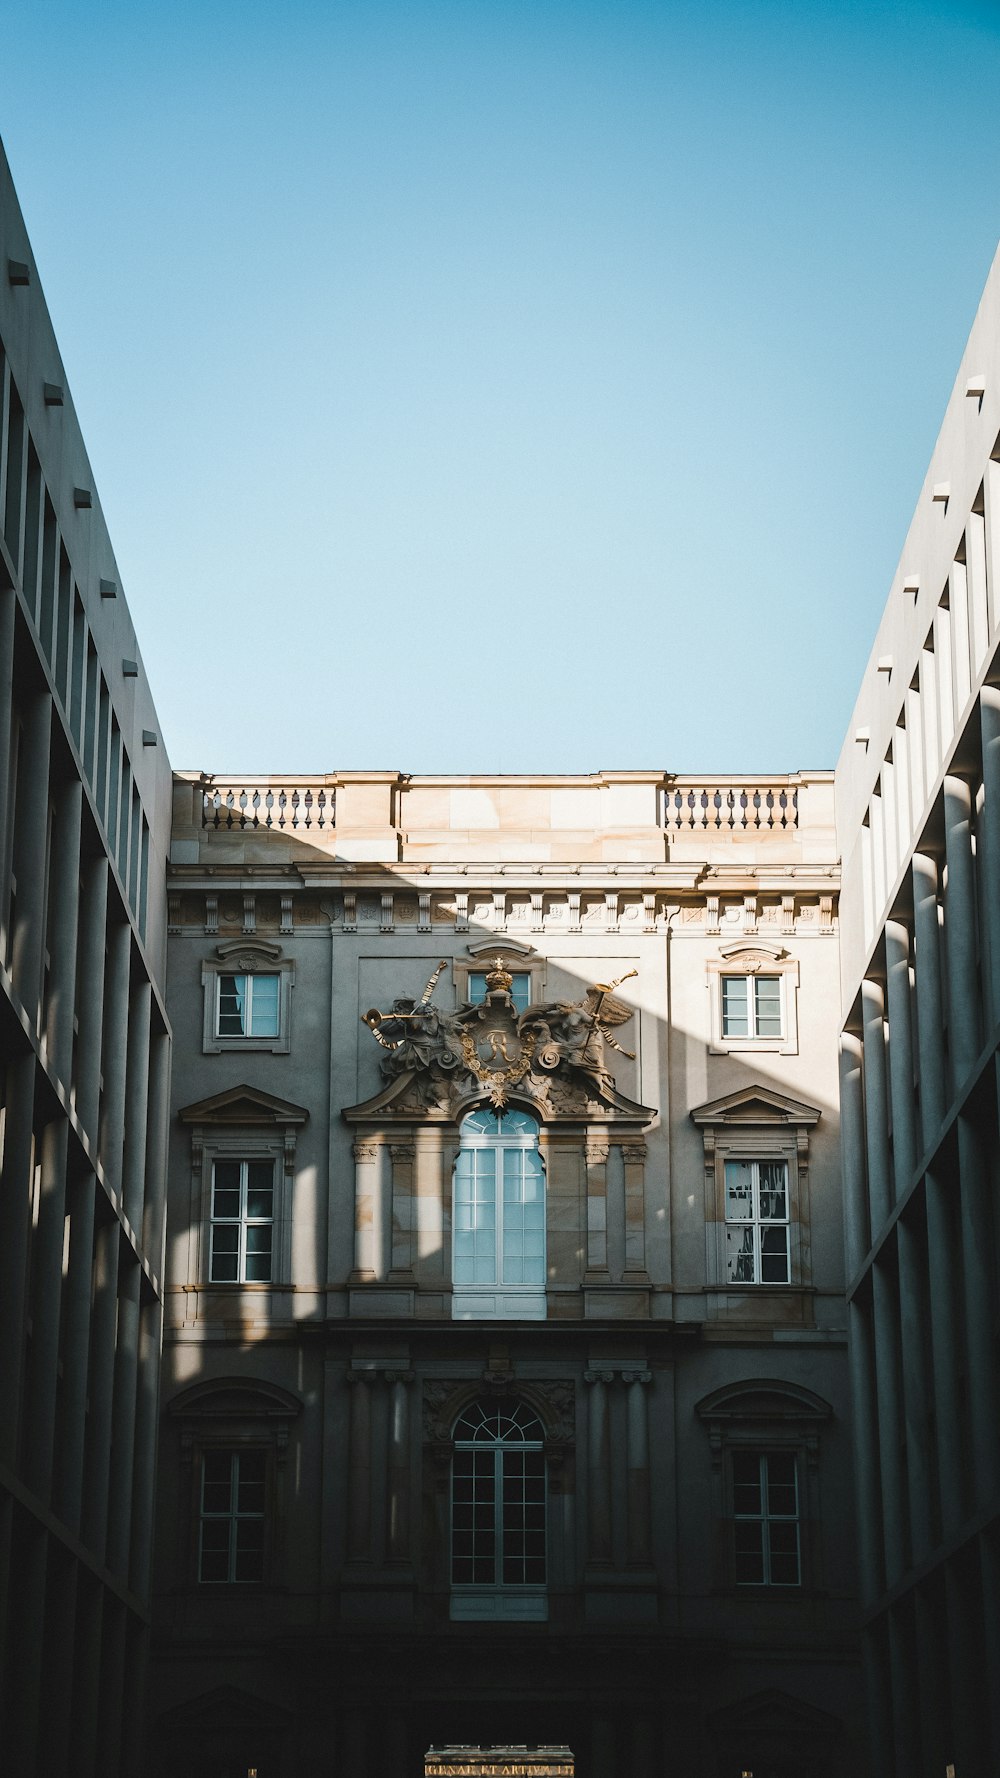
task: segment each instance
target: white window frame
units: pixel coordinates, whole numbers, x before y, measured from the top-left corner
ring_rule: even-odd
[[[535,1410],[521,1400],[514,1404],[471,1402],[456,1422],[452,1459],[449,1521],[450,1613],[452,1621],[543,1621],[547,1618],[548,1556],[548,1482],[544,1430]],[[503,1453],[535,1453],[540,1455],[543,1493],[542,1508],[545,1579],[524,1583],[505,1582],[502,1573],[507,1528],[504,1521],[508,1479],[504,1474]],[[456,1525],[455,1458],[458,1452],[491,1453],[493,1489],[492,1497],[494,1582],[477,1581],[463,1582],[454,1579]],[[485,1415],[506,1405],[525,1409],[538,1427],[538,1437],[508,1436],[493,1440],[457,1436],[465,1415],[479,1408]]]
[[[760,1450],[737,1447],[729,1451],[731,1519],[733,1541],[732,1556],[734,1585],[741,1590],[765,1589],[788,1593],[801,1592],[803,1583],[800,1468],[800,1456],[794,1448]],[[752,1524],[760,1528],[762,1576],[761,1580],[741,1580],[737,1574],[736,1527],[740,1524]],[[768,1467],[773,1458],[791,1462],[795,1497],[795,1509],[793,1514],[777,1514],[770,1511],[768,1493]],[[794,1525],[796,1574],[795,1581],[774,1580],[772,1566],[771,1525]],[[758,1485],[760,1492],[760,1511],[754,1514],[736,1511],[736,1467],[737,1459],[756,1462],[758,1466]]]
[[[225,1155],[215,1154],[211,1166],[209,1222],[209,1282],[214,1285],[273,1284],[275,1267],[277,1181],[274,1155],[262,1154]],[[216,1215],[216,1172],[219,1164],[239,1167],[239,1211],[237,1217],[221,1217]],[[266,1226],[271,1232],[270,1257],[270,1275],[265,1279],[247,1279],[248,1230]],[[238,1230],[237,1273],[236,1279],[217,1279],[213,1275],[216,1253],[215,1232],[217,1228],[234,1229]],[[250,1168],[255,1165],[266,1166],[270,1173],[271,1213],[269,1217],[250,1216],[248,1206],[250,1183]]]
[[[213,956],[203,960],[201,977],[203,992],[203,1052],[207,1054],[238,1051],[244,1053],[251,1051],[287,1054],[291,1044],[292,991],[295,978],[294,962],[277,943],[251,937],[219,943]],[[244,976],[251,980],[257,976],[277,976],[279,981],[278,996],[278,1029],[275,1035],[219,1035],[219,1005],[222,976]]]
[[[709,1001],[709,1050],[711,1054],[754,1053],[798,1054],[797,996],[799,979],[799,962],[776,943],[754,937],[722,945],[717,956],[707,960],[706,966]],[[730,1036],[725,1034],[723,1020],[723,979],[732,977],[745,978],[748,985],[748,1022],[751,1028],[748,1035]],[[756,977],[777,978],[779,983],[780,1035],[760,1036],[754,1034],[756,1019],[756,997],[751,984]]]
[[[216,978],[215,1038],[229,1038],[243,1040],[265,1039],[272,1041],[280,1037],[281,1008],[281,977],[278,971],[248,971],[219,972]],[[221,1005],[223,981],[244,982],[245,1009],[242,1015],[246,1029],[240,1033],[225,1033],[220,1030],[222,1015]],[[257,1032],[253,1031],[254,1015],[254,1002],[259,996],[258,984],[264,981],[275,982],[277,990],[274,1002],[275,1030],[271,1032]]]
[[[202,1449],[199,1482],[197,1568],[197,1585],[208,1587],[237,1586],[261,1586],[265,1579],[267,1556],[269,1473],[269,1453],[264,1446],[217,1446],[209,1444]],[[210,1513],[205,1511],[206,1459],[225,1454],[230,1459],[229,1510],[225,1513]],[[241,1512],[238,1503],[239,1474],[241,1462],[248,1456],[261,1457],[263,1469],[264,1504],[259,1512]],[[224,1523],[228,1526],[227,1575],[217,1580],[207,1579],[203,1573],[204,1559],[204,1531],[206,1523]],[[238,1528],[244,1521],[261,1524],[260,1573],[246,1579],[237,1576]]]
[[[546,1286],[547,1266],[547,1180],[539,1139],[539,1126],[529,1112],[521,1113],[530,1120],[532,1131],[514,1135],[481,1133],[466,1129],[467,1118],[483,1112],[499,1116],[488,1106],[472,1107],[460,1129],[460,1146],[452,1178],[452,1319],[546,1319],[547,1310]],[[506,1152],[533,1153],[537,1158],[542,1197],[542,1229],[541,1282],[528,1283],[504,1281],[504,1226],[503,1157]],[[494,1278],[488,1282],[456,1282],[456,1235],[458,1231],[458,1172],[461,1154],[486,1150],[494,1155],[493,1183],[494,1195]]]
[[[791,1282],[791,1220],[790,1171],[787,1157],[728,1153],[722,1159],[723,1185],[725,1197],[725,1282],[733,1287],[769,1285],[775,1288],[787,1287]],[[762,1166],[782,1167],[784,1174],[784,1195],[785,1215],[780,1218],[764,1217],[761,1212],[760,1193],[760,1170]],[[752,1234],[753,1277],[749,1279],[736,1279],[729,1276],[730,1230],[750,1230]],[[749,1167],[751,1171],[750,1214],[744,1218],[730,1215],[728,1168],[737,1166]],[[763,1278],[764,1245],[763,1232],[779,1229],[784,1231],[785,1278],[772,1280]]]

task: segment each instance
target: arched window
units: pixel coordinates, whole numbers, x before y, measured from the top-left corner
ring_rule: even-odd
[[[453,1215],[453,1317],[545,1318],[545,1181],[538,1145],[538,1126],[534,1119],[524,1111],[481,1108],[467,1115],[461,1126],[461,1146],[455,1169]]]
[[[544,1619],[546,1615],[546,1478],[543,1427],[531,1408],[515,1400],[477,1401],[464,1411],[455,1426],[452,1480],[452,1619]]]

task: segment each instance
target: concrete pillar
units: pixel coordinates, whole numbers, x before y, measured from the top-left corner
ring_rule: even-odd
[[[140,1309],[139,1343],[134,1452],[132,1522],[129,1580],[132,1591],[141,1599],[146,1599],[150,1590],[154,1517],[159,1379],[162,1326],[162,1308],[159,1302],[149,1300]]]
[[[891,1587],[901,1576],[906,1566],[905,1519],[905,1488],[902,1455],[903,1426],[900,1329],[895,1283],[884,1264],[877,1262],[872,1269],[872,1288],[874,1312],[874,1340],[884,1548],[887,1586]]]
[[[912,1036],[909,933],[902,923],[888,920],[885,929],[886,964],[887,977],[886,994],[889,1040],[889,1068],[895,1201],[899,1201],[911,1183],[917,1160],[917,1143],[915,1121],[913,1041]]]
[[[54,813],[51,854],[48,933],[49,971],[46,1016],[46,1047],[48,1067],[69,1092],[73,1057],[79,905],[81,816],[83,791],[81,782],[75,779],[60,786]]]
[[[13,695],[16,595],[12,588],[0,588],[0,758],[9,762],[13,756]],[[10,773],[5,769],[0,774],[0,957],[7,958],[8,876],[10,866],[13,819]],[[2,404],[2,386],[0,386],[0,404]]]
[[[114,1366],[113,1397],[113,1428],[109,1488],[107,1566],[118,1576],[127,1578],[130,1556],[136,1402],[139,1354],[139,1308],[141,1271],[123,1240],[122,1245],[123,1264],[118,1296],[118,1319]]]
[[[849,1357],[851,1376],[853,1433],[858,1529],[858,1565],[862,1605],[870,1609],[881,1592],[883,1575],[880,1478],[879,1473],[874,1349],[870,1307],[855,1297],[849,1305]]]
[[[106,1180],[117,1194],[121,1188],[125,1109],[126,1071],[122,1064],[127,1052],[129,999],[129,979],[132,935],[129,924],[123,921],[108,927],[103,1042],[103,1086],[100,1122],[100,1157]]]
[[[612,1540],[610,1470],[611,1454],[608,1391],[614,1376],[614,1372],[589,1370],[584,1373],[584,1380],[590,1387],[588,1401],[588,1559],[590,1563],[609,1564],[612,1556]]]
[[[889,1648],[893,1709],[895,1768],[901,1778],[907,1778],[916,1771],[919,1754],[919,1735],[918,1698],[914,1665],[902,1611],[898,1608],[889,1614]]]
[[[840,1041],[841,1156],[844,1192],[846,1261],[848,1282],[855,1277],[870,1246],[864,1118],[862,1043],[855,1035],[844,1032]]]
[[[94,1246],[94,1292],[90,1334],[89,1415],[86,1440],[82,1538],[101,1563],[106,1552],[111,1439],[112,1435],[120,1228],[117,1220],[109,1220],[97,1229]]]
[[[96,1195],[97,1185],[92,1172],[70,1183],[68,1194],[70,1225],[65,1304],[66,1327],[64,1345],[62,1402],[54,1484],[54,1509],[70,1529],[78,1532],[81,1524],[87,1408]]]
[[[921,1758],[918,1768],[921,1778],[940,1778],[945,1771],[948,1755],[946,1688],[947,1656],[943,1640],[944,1626],[937,1600],[929,1598],[925,1588],[916,1588],[914,1595],[915,1650],[919,1711]]]
[[[964,1516],[965,1479],[963,1461],[963,1431],[959,1409],[960,1399],[962,1305],[959,1296],[959,1258],[956,1222],[949,1196],[952,1185],[934,1174],[927,1174],[925,1192],[929,1286],[930,1346],[933,1378],[938,1472],[943,1534],[958,1530]]]
[[[888,1099],[887,1095],[883,990],[877,982],[865,980],[862,984],[862,998],[864,1025],[863,1043],[866,1126],[866,1142],[871,1232],[872,1242],[877,1239],[889,1215],[892,1201],[888,1143]]]
[[[952,1083],[956,1090],[966,1080],[980,1048],[980,1000],[977,955],[976,895],[972,843],[972,802],[970,785],[963,779],[949,775],[944,778],[944,806],[947,877],[944,930],[947,960],[947,982]]]
[[[985,1777],[989,1769],[985,1761],[982,1730],[985,1707],[978,1682],[981,1627],[978,1606],[969,1571],[962,1568],[953,1556],[945,1565],[945,1588],[947,1612],[947,1641],[952,1713],[952,1748],[948,1754],[949,1762],[954,1763],[956,1778],[967,1773],[973,1778]]]
[[[651,1371],[623,1371],[622,1378],[627,1390],[627,1560],[630,1565],[647,1567],[651,1560],[651,1506],[647,1401],[647,1387],[653,1379]]]
[[[156,1031],[151,1036],[146,1139],[145,1174],[146,1183],[141,1243],[156,1277],[162,1281],[164,1266],[164,1220],[168,1134],[170,1075],[170,1039],[164,1031]]]
[[[384,1376],[390,1390],[388,1452],[386,1549],[389,1561],[404,1563],[410,1561],[410,1477],[411,1455],[410,1430],[410,1386],[414,1379],[413,1371],[387,1371]]]
[[[31,1264],[32,1281],[31,1300],[32,1334],[26,1366],[24,1472],[29,1485],[46,1506],[51,1501],[63,1286],[62,1268],[65,1239],[66,1186],[69,1127],[61,1115],[44,1127],[38,1146],[40,1158],[37,1218],[33,1237]]]
[[[977,871],[986,960],[987,1001],[991,1026],[1000,1021],[1000,689],[985,684],[980,691],[980,708],[983,778],[983,802],[977,826]]]
[[[938,868],[935,859],[914,852],[911,868],[914,909],[914,951],[922,1146],[925,1151],[936,1141],[944,1118],[947,1099],[943,1046],[944,1012],[940,955],[941,945],[937,894]]]
[[[3,1153],[0,1174],[0,1460],[13,1469],[17,1466],[18,1427],[21,1398],[27,1279],[27,1261],[33,1161],[33,1124],[36,1068],[34,1054],[30,1052],[7,1064]]]
[[[11,974],[14,989],[37,1031],[41,999],[42,967],[46,919],[46,864],[48,829],[51,699],[47,692],[30,695],[23,709],[13,845],[13,865],[17,886],[11,950]]]
[[[8,1647],[9,1671],[7,1677],[11,1707],[3,1726],[3,1749],[4,1769],[12,1774],[35,1774],[42,1695],[44,1622],[45,1618],[47,1537],[40,1525],[24,1517],[14,1553],[10,1607],[14,1617],[14,1631]]]
[[[147,1115],[149,1088],[150,1025],[152,990],[148,980],[139,980],[130,995],[127,1047],[125,1121],[124,1129],[122,1183],[124,1213],[137,1237],[141,1239],[145,1186],[145,1167],[147,1148]]]
[[[903,1373],[903,1393],[910,1521],[913,1560],[916,1565],[929,1553],[934,1537],[933,1482],[930,1410],[933,1397],[926,1338],[929,1312],[926,1261],[921,1239],[903,1216],[897,1224],[897,1245]]]
[[[984,1617],[984,1661],[988,1707],[988,1729],[991,1752],[991,1770],[1000,1772],[1000,1533],[995,1526],[980,1534],[980,1570]]]
[[[78,1584],[78,1604],[72,1741],[74,1753],[73,1778],[98,1778],[98,1722],[102,1644],[104,1588],[88,1576],[81,1575]],[[99,1778],[105,1778],[105,1768],[101,1765]]]
[[[77,1562],[50,1544],[44,1659],[44,1670],[48,1678],[58,1673],[58,1683],[46,1685],[45,1707],[41,1715],[38,1769],[44,1776],[75,1772],[75,1761],[71,1761],[71,1715],[76,1645]]]
[[[106,944],[109,865],[104,853],[86,861],[82,870],[78,971],[79,976],[78,1027],[75,1077],[75,1104],[77,1116],[91,1143],[95,1160],[98,1152],[98,1140],[104,999],[104,979]]]
[[[998,1401],[996,1340],[995,1331],[996,1252],[991,1250],[990,1236],[995,1210],[981,1131],[971,1117],[963,1116],[958,1119],[959,1175],[952,1188],[959,1191],[963,1290],[968,1378],[968,1414],[970,1425],[975,1497],[981,1509],[994,1504],[1000,1491],[1000,1441],[997,1434],[1000,1405]]]
[[[371,1503],[372,1479],[371,1466],[371,1415],[370,1392],[373,1373],[348,1371],[346,1378],[351,1390],[349,1447],[350,1453],[347,1541],[347,1554],[350,1561],[372,1561],[371,1532],[372,1526]]]

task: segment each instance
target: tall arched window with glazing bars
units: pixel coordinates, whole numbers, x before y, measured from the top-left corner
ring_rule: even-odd
[[[453,1619],[537,1620],[546,1618],[546,1468],[543,1425],[530,1407],[516,1400],[478,1400],[463,1411],[454,1428],[451,1511],[451,1615]]]

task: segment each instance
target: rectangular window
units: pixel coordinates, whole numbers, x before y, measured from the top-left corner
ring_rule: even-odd
[[[462,1148],[458,1157],[455,1178],[454,1281],[456,1285],[491,1284],[543,1286],[545,1281],[545,1237],[544,1178],[538,1156],[531,1148]],[[502,1175],[498,1204],[497,1179],[498,1164]]]
[[[734,1452],[732,1458],[735,1580],[738,1586],[798,1587],[801,1583],[799,1517],[796,1456],[792,1453]]]
[[[515,1010],[519,1014],[523,1013],[530,1003],[531,976],[529,971],[512,973],[512,986],[510,991]],[[481,1004],[485,1001],[487,992],[487,972],[470,972],[468,979],[468,996],[470,1004]]]
[[[216,1036],[226,1038],[265,1038],[279,1036],[279,976],[275,974],[259,974],[233,975],[223,974],[218,977]]]
[[[726,1160],[725,1167],[726,1230],[726,1277],[730,1284],[787,1284],[790,1280],[789,1213],[787,1164],[783,1161]]]
[[[211,1223],[210,1282],[270,1282],[272,1278],[272,1257],[274,1206],[274,1163],[269,1160],[216,1160],[213,1167]]]
[[[213,1584],[258,1583],[263,1579],[266,1467],[265,1451],[208,1450],[204,1453],[202,1471],[198,1574],[199,1582]]]
[[[765,1039],[781,1039],[782,1033],[781,985],[779,976],[723,975],[722,979],[722,1033],[724,1038]]]

